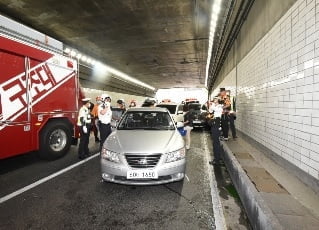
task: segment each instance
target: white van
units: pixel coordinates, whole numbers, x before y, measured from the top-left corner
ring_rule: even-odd
[[[155,106],[158,107],[167,108],[169,111],[175,122],[182,122],[184,121],[183,112],[183,105],[179,105],[175,103],[168,103],[164,102],[157,105]]]

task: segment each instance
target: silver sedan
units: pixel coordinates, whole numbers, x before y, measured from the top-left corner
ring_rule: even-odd
[[[103,145],[101,153],[101,170],[103,181],[134,185],[150,185],[167,183],[182,180],[185,174],[185,165],[186,167],[184,140],[178,131],[171,116],[166,108],[131,108],[123,115],[116,129],[107,139]]]

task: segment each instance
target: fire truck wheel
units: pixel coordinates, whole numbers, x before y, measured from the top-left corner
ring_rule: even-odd
[[[40,148],[38,154],[40,158],[48,160],[53,160],[61,157],[65,155],[69,149],[71,144],[72,137],[71,136],[71,131],[67,123],[66,123],[62,121],[54,121],[50,122],[45,126],[41,132],[40,137]]]

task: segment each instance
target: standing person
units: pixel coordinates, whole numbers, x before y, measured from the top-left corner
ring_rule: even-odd
[[[194,109],[190,109],[184,116],[184,130],[186,130],[185,143],[186,141],[186,149],[188,150],[190,149],[191,139],[190,133],[193,128],[194,113]]]
[[[88,156],[90,155],[88,147],[91,125],[91,115],[89,109],[90,105],[90,98],[86,98],[82,99],[83,106],[80,108],[78,118],[77,124],[80,128],[80,141],[78,151],[78,157],[79,159],[83,159]]]
[[[142,107],[155,107],[156,102],[155,99],[150,98],[146,98],[148,99],[145,99],[144,104],[143,102]]]
[[[131,100],[129,107],[130,108],[138,106],[136,105],[136,101],[135,100]]]
[[[221,99],[224,105],[223,108],[223,112],[221,118],[221,123],[223,135],[223,140],[227,141],[228,140],[229,124],[228,125],[229,119],[229,113],[231,108],[231,104],[230,100],[227,96],[225,88],[220,88],[220,101]]]
[[[101,100],[102,102],[98,107],[99,128],[100,132],[100,150],[101,152],[104,143],[107,138],[111,133],[112,132],[111,127],[111,121],[112,117],[111,104],[110,106],[111,98],[106,94],[102,94],[101,96]]]
[[[221,154],[220,141],[219,136],[220,138],[221,118],[223,110],[223,106],[220,101],[218,97],[214,98],[213,102],[209,108],[210,118],[209,116],[211,128],[211,132],[213,144],[213,148],[214,160],[209,162],[211,164],[215,165],[220,164],[221,158]]]
[[[112,111],[112,120],[113,120],[117,123],[118,123],[121,117],[124,113],[126,111],[124,101],[123,99],[119,99],[118,101],[117,99],[117,106],[115,109],[113,106]]]
[[[101,98],[102,97],[98,96],[96,98],[96,105],[95,103],[91,113],[92,115],[92,128],[95,138],[95,142],[100,142],[100,138],[99,140],[98,136],[99,129],[98,124],[98,107],[101,103]]]
[[[235,124],[236,114],[235,110],[236,112],[236,100],[237,99],[233,98],[230,111],[229,114],[229,122],[232,135],[233,139],[237,138]],[[229,98],[230,102],[231,101],[230,99],[230,95]]]

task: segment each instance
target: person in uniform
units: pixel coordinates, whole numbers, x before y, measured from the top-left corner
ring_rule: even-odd
[[[220,92],[219,96],[221,101],[222,101],[224,105],[223,108],[223,112],[221,118],[221,124],[223,135],[223,140],[227,141],[228,140],[229,124],[228,125],[229,119],[229,113],[231,109],[231,103],[229,98],[227,95],[225,88],[220,88]]]
[[[80,108],[78,118],[77,125],[79,126],[80,130],[80,141],[78,151],[78,155],[79,159],[83,159],[89,156],[90,155],[88,146],[91,126],[91,115],[89,109],[90,105],[90,98],[85,98],[83,99],[82,100],[83,106]]]
[[[145,99],[145,100],[142,105],[142,107],[155,107],[156,102],[155,99],[149,98]]]
[[[111,98],[110,96],[106,94],[102,94],[101,96],[101,100],[102,102],[98,107],[99,128],[100,134],[100,150],[101,152],[104,143],[107,138],[111,133],[112,132],[111,127],[112,112],[111,107]]]
[[[220,91],[220,97],[222,101],[223,99],[224,105],[224,109],[223,114],[221,119],[223,135],[223,139],[227,141],[228,139],[228,135],[229,129],[230,127],[233,139],[237,138],[235,126],[235,122],[234,121],[236,116],[235,112],[236,108],[235,106],[235,102],[233,99],[233,103],[232,103],[230,95],[226,92],[225,88],[221,88]]]
[[[209,117],[210,121],[209,121],[211,128],[211,132],[213,144],[213,148],[214,160],[209,162],[211,164],[216,165],[221,164],[221,154],[220,141],[219,136],[220,138],[221,121],[221,117],[223,112],[223,108],[222,101],[217,97],[215,97],[212,104],[210,105],[209,110]]]

